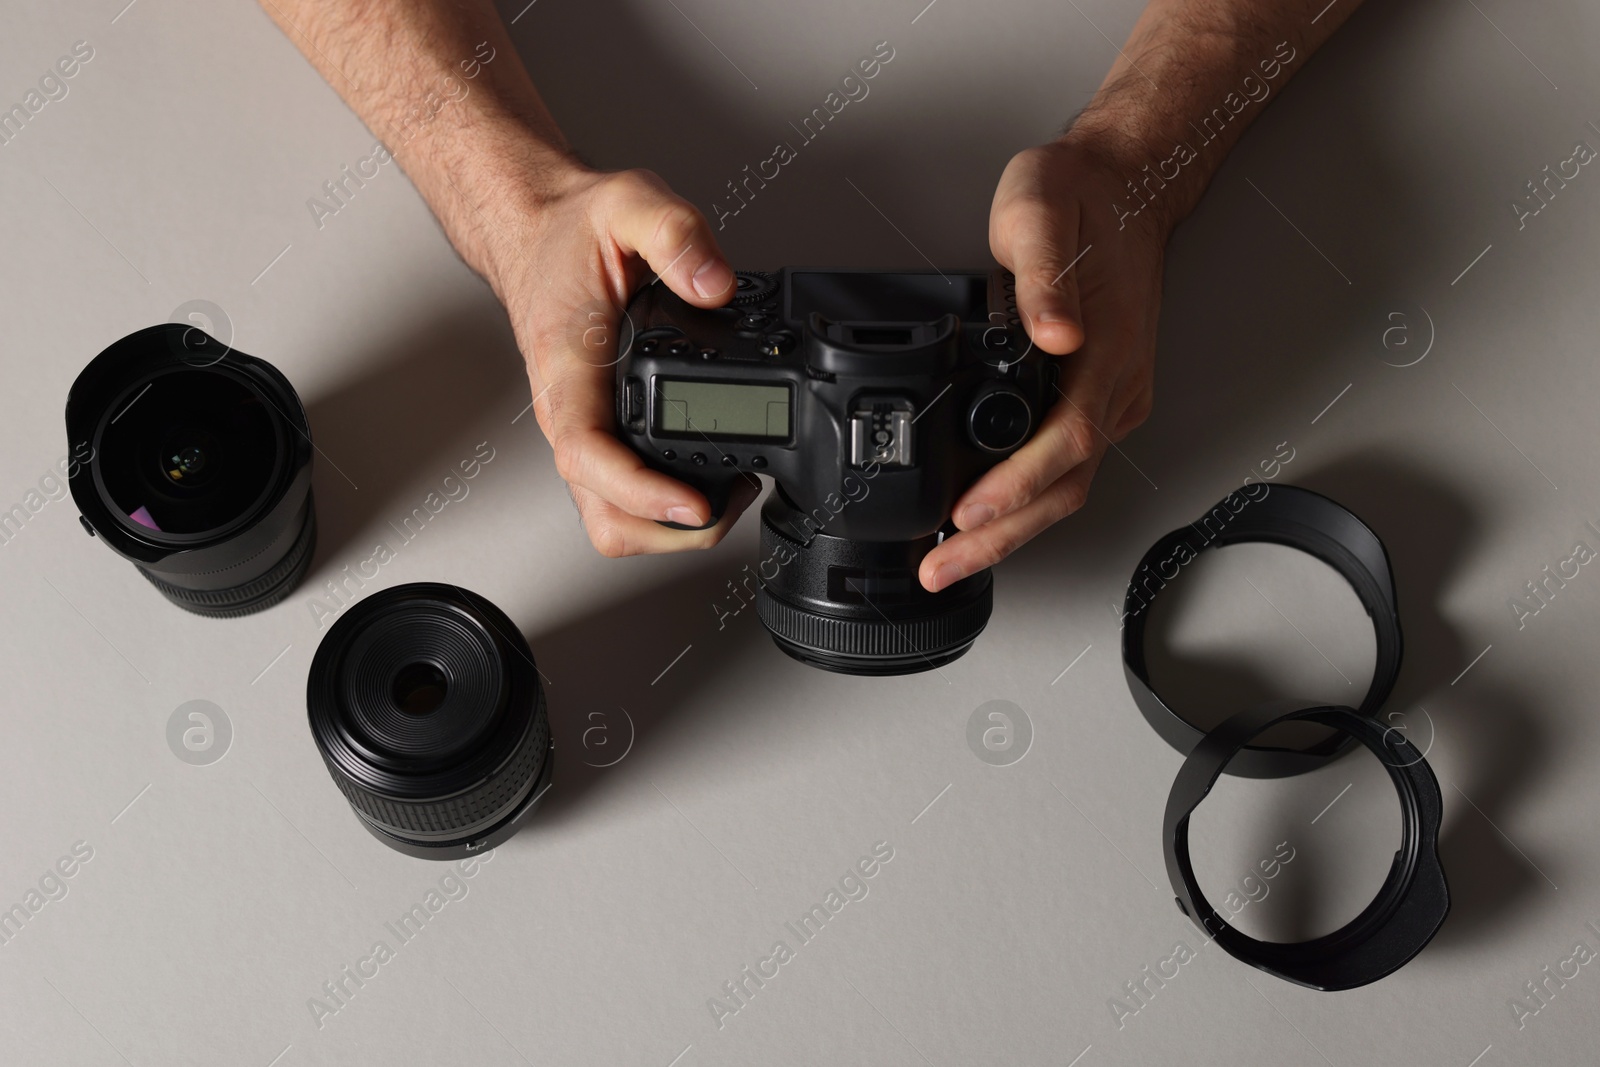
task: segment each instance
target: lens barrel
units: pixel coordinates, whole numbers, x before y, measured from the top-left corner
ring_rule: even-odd
[[[937,543],[937,535],[904,542],[861,542],[806,529],[806,516],[775,486],[761,510],[762,580],[756,596],[758,615],[780,649],[801,662],[839,673],[870,676],[902,675],[938,668],[962,656],[984,629],[992,611],[993,577],[987,568],[936,593],[927,592],[916,577],[921,561]]]
[[[313,450],[306,411],[288,380],[268,362],[239,352],[190,325],[166,324],[138,331],[114,343],[88,364],[70,388],[65,414],[69,445],[76,460],[68,480],[85,529],[130,561],[169,600],[190,612],[213,617],[235,617],[261,610],[284,599],[310,568],[317,530],[311,488]]]
[[[553,772],[552,748],[545,697],[529,647],[509,618],[485,598],[452,585],[416,583],[381,591],[351,606],[326,634],[313,658],[307,686],[308,715],[313,737],[332,777],[364,825],[374,836],[396,850],[418,858],[457,859],[491,849],[511,836],[543,797]]]

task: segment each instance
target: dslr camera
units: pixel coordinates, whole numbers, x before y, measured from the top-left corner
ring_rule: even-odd
[[[736,479],[767,473],[776,483],[762,510],[757,613],[781,650],[800,661],[832,671],[862,675],[897,675],[935,668],[962,656],[985,626],[992,608],[992,575],[985,569],[934,594],[922,589],[916,574],[924,555],[951,533],[951,507],[974,480],[1028,441],[1055,394],[1057,361],[1033,348],[1016,311],[1014,280],[1007,271],[875,271],[786,268],[776,273],[741,271],[729,306],[697,309],[660,284],[646,285],[630,302],[619,337],[616,414],[620,436],[648,466],[699,489],[720,518]]]

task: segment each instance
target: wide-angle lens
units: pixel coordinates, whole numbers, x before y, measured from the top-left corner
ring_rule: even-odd
[[[287,379],[267,362],[232,349],[191,326],[167,323],[131,334],[104,350],[79,375],[68,396],[66,418],[69,443],[90,455],[69,480],[86,528],[131,562],[170,600],[193,613],[238,617],[282,601],[309,568],[315,544],[315,522],[311,491],[312,448],[305,409]]]

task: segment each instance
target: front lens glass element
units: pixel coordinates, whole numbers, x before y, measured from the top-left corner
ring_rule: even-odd
[[[130,389],[104,430],[98,452],[100,469],[109,500],[126,521],[160,533],[195,535],[221,530],[243,517],[268,490],[278,461],[279,441],[270,412],[260,395],[231,375],[203,369],[184,369],[159,375]]]

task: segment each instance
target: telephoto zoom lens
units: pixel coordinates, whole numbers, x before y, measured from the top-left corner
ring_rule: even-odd
[[[364,825],[379,840],[405,854],[428,859],[458,859],[491,849],[510,837],[539,803],[549,786],[553,760],[545,697],[528,645],[509,618],[485,598],[451,585],[416,583],[381,591],[351,606],[322,639],[310,668],[306,700],[312,734],[332,777]]]
[[[114,343],[89,363],[74,382],[66,403],[66,428],[75,462],[68,480],[85,529],[130,561],[169,600],[190,612],[213,617],[235,617],[259,611],[284,599],[310,568],[317,534],[311,488],[313,450],[306,413],[289,381],[273,365],[233,349],[190,325],[167,324],[143,329]]]

